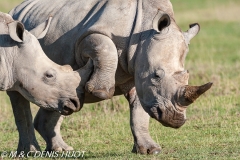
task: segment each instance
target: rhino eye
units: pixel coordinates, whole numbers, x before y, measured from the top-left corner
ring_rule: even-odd
[[[164,78],[165,74],[164,70],[161,69],[157,70],[154,74],[154,78],[151,78],[151,83],[156,86],[159,86],[160,85],[163,78]]]
[[[55,82],[56,78],[56,71],[53,69],[51,69],[49,70],[44,73],[43,81],[46,83],[50,83]]]
[[[50,78],[55,77],[51,74],[47,73],[45,74],[46,78]]]
[[[45,77],[51,79],[49,78],[54,78],[56,75],[56,71],[52,69],[49,70],[44,73],[44,75]]]

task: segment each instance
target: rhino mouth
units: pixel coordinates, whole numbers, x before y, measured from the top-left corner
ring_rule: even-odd
[[[60,106],[59,113],[63,115],[70,115],[74,112],[76,112],[80,110],[80,106],[79,99],[77,98],[68,98],[70,99],[63,100],[60,104]]]
[[[157,103],[156,103],[150,106],[149,107],[148,112],[150,116],[158,121],[164,126],[174,128],[178,128],[182,126],[186,121],[186,109],[178,109],[178,106],[174,105],[171,101],[163,97],[162,96],[160,101],[158,98]]]

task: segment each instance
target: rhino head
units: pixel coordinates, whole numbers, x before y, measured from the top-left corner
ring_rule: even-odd
[[[135,62],[135,83],[138,96],[142,105],[146,112],[148,112],[150,116],[154,118],[165,126],[176,128],[182,127],[186,120],[186,110],[187,106],[194,102],[197,98],[211,87],[212,83],[208,83],[201,86],[188,86],[189,72],[184,69],[184,61],[189,49],[190,40],[199,32],[200,28],[199,24],[194,24],[190,25],[190,29],[186,32],[182,32],[175,22],[172,16],[158,9],[153,10],[147,14],[153,13],[151,17],[146,18],[142,26],[141,41],[137,48],[137,54]]]
[[[64,115],[68,115],[80,109],[81,105],[77,96],[76,88],[81,80],[78,72],[73,72],[71,66],[61,66],[51,61],[44,53],[36,37],[34,36],[24,28],[23,24],[17,21],[14,21],[10,15],[4,13],[0,13],[0,90],[5,91],[17,91],[23,95],[28,100],[44,108],[58,111]],[[43,23],[39,28],[35,28],[32,32],[40,37],[44,36],[49,25]]]

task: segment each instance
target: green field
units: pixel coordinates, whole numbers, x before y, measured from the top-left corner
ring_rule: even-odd
[[[85,105],[81,112],[77,113],[65,118],[64,124],[62,126],[62,133],[65,140],[78,151],[86,151],[85,156],[86,159],[189,159],[240,159],[240,72],[240,0],[172,0],[175,13],[176,20],[179,25],[184,31],[188,29],[188,24],[198,22],[201,26],[201,30],[197,36],[191,41],[190,47],[190,51],[186,59],[185,68],[190,71],[190,76],[189,83],[192,85],[202,84],[211,81],[214,83],[212,89],[190,106],[187,112],[188,121],[179,130],[164,127],[154,120],[151,120],[150,131],[152,137],[162,148],[162,154],[155,156],[147,156],[132,154],[131,152],[133,141],[129,125],[129,115],[128,104],[123,97],[118,97],[97,104]],[[18,133],[15,124],[10,102],[6,94],[2,91],[0,94],[0,151],[9,151],[16,150],[18,142]],[[22,1],[20,0],[0,0],[0,11],[6,12]],[[45,143],[37,133],[38,141],[44,151]],[[39,108],[32,105],[33,115]]]

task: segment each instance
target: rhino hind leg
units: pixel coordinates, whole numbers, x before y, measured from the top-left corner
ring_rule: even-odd
[[[128,101],[130,106],[130,125],[134,140],[134,143],[132,151],[133,153],[148,154],[158,154],[162,151],[161,150],[160,146],[152,139],[149,133],[149,122],[150,116],[144,110],[141,105],[135,90],[134,84],[135,83],[131,82],[120,86],[120,87]]]
[[[113,96],[115,89],[115,75],[117,67],[118,59],[117,50],[115,45],[110,38],[104,35],[100,34],[91,34],[85,38],[81,41],[77,48],[77,60],[81,59],[83,59],[79,57],[87,58],[91,58],[93,61],[94,67],[94,71],[89,81],[87,82],[85,87],[86,91],[102,99],[109,99]]]
[[[34,126],[35,128],[47,143],[46,151],[69,151],[74,149],[72,147],[67,145],[63,140],[60,132],[60,128],[64,117],[57,112],[45,110],[41,108],[40,108],[34,120]]]
[[[27,153],[30,151],[34,152],[39,151],[40,151],[40,148],[35,136],[34,129],[32,122],[32,116],[30,108],[30,104],[29,101],[24,98],[20,93],[13,91],[9,92],[7,92],[7,93],[10,98],[16,123],[19,134],[19,142],[17,150],[18,154],[23,151],[26,153]]]

